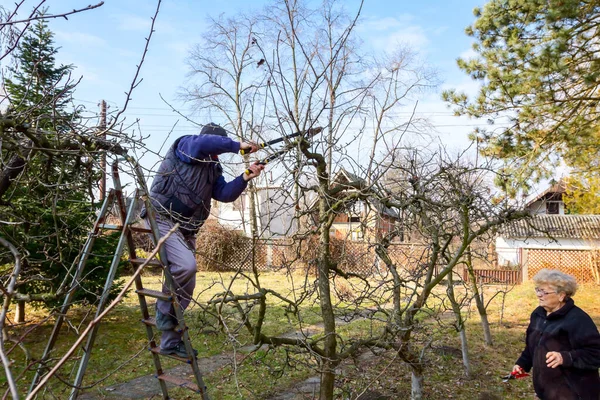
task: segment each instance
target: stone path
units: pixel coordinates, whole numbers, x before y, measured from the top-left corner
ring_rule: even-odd
[[[162,395],[156,379],[154,375],[146,375],[127,382],[102,388],[103,393],[83,393],[78,398],[84,400],[115,399],[160,399]],[[316,375],[309,378],[290,387],[285,387],[277,394],[265,400],[289,400],[312,399],[318,397],[320,377]],[[227,353],[205,358],[197,359],[203,375],[209,373],[225,366],[233,362],[233,353]],[[167,374],[185,377],[192,381],[191,368],[186,364],[181,364],[168,370]],[[375,392],[366,391],[358,400],[381,400],[388,399]],[[365,351],[358,358],[359,362],[365,362],[376,356],[370,351]],[[241,349],[240,352],[252,349],[256,346],[249,346]],[[168,384],[169,388],[174,386]]]
[[[84,400],[115,399],[158,399],[162,397],[162,393],[154,375],[146,375],[123,383],[101,388],[102,392],[95,392],[82,393],[78,398]],[[281,392],[267,400],[284,400],[313,399],[319,390],[319,376],[313,376],[291,387],[283,388]],[[234,352],[227,352],[212,357],[198,358],[198,364],[204,376],[234,362]],[[322,330],[322,323],[304,328],[300,331],[291,331],[282,336],[290,338],[303,338],[312,336]],[[165,371],[169,375],[180,376],[194,382],[194,378],[189,364],[183,363]],[[249,345],[239,349],[238,353],[249,353],[257,349],[255,345]],[[337,320],[337,327],[351,322],[349,320]],[[359,357],[368,357],[371,352],[367,351]],[[351,321],[363,318],[359,316]],[[168,383],[168,387],[174,386]],[[364,397],[365,400],[372,397]]]
[[[103,394],[90,392],[82,394],[77,398],[85,400],[110,399],[146,399],[161,398],[162,394],[155,375],[148,375],[136,378],[130,381],[102,388]],[[205,358],[198,358],[198,364],[204,376],[207,374],[232,363],[232,354],[227,353]],[[188,364],[183,363],[165,371],[169,375],[185,377],[194,383],[194,379],[191,368]],[[168,387],[174,387],[170,384],[167,384]]]

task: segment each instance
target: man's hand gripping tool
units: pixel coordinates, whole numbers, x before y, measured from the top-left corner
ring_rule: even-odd
[[[315,128],[311,128],[305,131],[301,131],[265,142],[258,143],[259,148],[263,148],[299,136],[305,133],[309,137],[311,137],[322,131],[324,129],[321,127],[317,127]],[[265,165],[284,154],[295,146],[296,142],[294,142],[289,144],[280,150],[270,155],[257,163]],[[245,150],[241,149],[239,153],[243,155],[246,154]],[[248,169],[244,172],[249,175],[250,171]]]

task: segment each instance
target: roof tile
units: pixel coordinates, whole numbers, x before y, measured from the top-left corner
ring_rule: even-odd
[[[534,217],[512,222],[504,226],[501,233],[504,236],[516,238],[540,237],[569,238],[600,239],[600,215],[536,215]]]

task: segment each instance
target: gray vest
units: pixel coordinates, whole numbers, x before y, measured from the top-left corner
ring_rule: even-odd
[[[167,216],[176,222],[180,223],[182,232],[186,235],[195,234],[209,216],[211,205],[213,186],[224,171],[218,161],[211,160],[210,157],[194,160],[192,164],[185,163],[178,158],[175,151],[181,138],[179,138],[168,151],[155,177],[150,190],[151,201],[159,214]]]

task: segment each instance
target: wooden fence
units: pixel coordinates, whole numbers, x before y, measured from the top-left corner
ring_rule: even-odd
[[[548,249],[523,249],[522,260],[527,275],[527,279],[532,279],[542,268],[555,269],[574,276],[579,283],[596,282],[600,282],[600,257],[598,257],[598,251],[592,250],[570,250]]]
[[[521,269],[517,270],[486,269],[474,269],[475,278],[478,283],[489,284],[499,284],[514,285],[522,283],[522,273]],[[470,281],[470,277],[466,268],[463,271],[463,280],[466,282]]]
[[[289,239],[267,240],[259,240],[253,245],[252,240],[250,239],[238,243],[216,259],[210,257],[204,253],[201,248],[197,248],[197,260],[200,269],[211,270],[250,270],[253,266],[259,271],[275,271],[285,269],[307,269],[312,267],[317,258],[318,244],[313,240],[308,240],[295,242]],[[330,249],[333,260],[342,271],[366,276],[383,271],[386,267],[376,254],[374,247],[371,243],[333,239]],[[388,254],[392,262],[400,268],[415,270],[421,265],[426,248],[419,244],[390,244]]]

